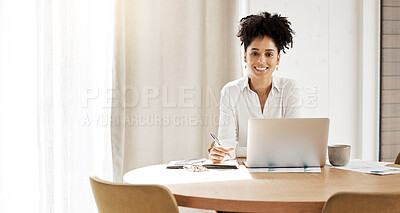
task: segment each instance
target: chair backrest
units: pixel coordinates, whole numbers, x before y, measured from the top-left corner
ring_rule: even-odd
[[[374,193],[344,192],[340,192],[331,196],[328,200],[323,209],[323,213],[341,213],[352,212],[375,213],[377,212],[382,213],[391,213],[400,212],[400,192],[392,193]]]
[[[400,164],[400,151],[399,154],[398,153],[397,157],[395,161],[395,164]]]
[[[91,186],[99,213],[128,213],[135,212],[148,213],[152,212],[179,213],[177,203],[174,197],[166,187],[159,185],[146,185],[126,184],[114,183],[102,180],[95,176],[91,176],[90,179]]]

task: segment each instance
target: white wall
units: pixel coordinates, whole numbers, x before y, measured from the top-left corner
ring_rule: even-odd
[[[281,66],[275,74],[295,79],[301,85],[304,94],[303,101],[303,117],[329,117],[331,121],[330,129],[329,144],[342,143],[352,145],[352,158],[360,158],[374,160],[378,160],[378,137],[379,65],[379,1],[363,0],[285,0],[281,1],[267,0],[244,0],[242,4],[242,17],[248,14],[258,13],[264,11],[281,14],[287,17],[292,24],[292,29],[296,32],[293,48],[281,57]]]

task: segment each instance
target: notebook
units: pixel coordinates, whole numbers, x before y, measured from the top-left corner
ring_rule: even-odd
[[[192,159],[176,161],[172,161],[167,165],[167,169],[182,169],[185,164],[200,165],[201,165],[209,169],[238,169],[239,166],[237,161],[235,160],[226,160],[219,164],[213,164],[211,160],[209,159],[204,158],[200,158],[198,159]]]

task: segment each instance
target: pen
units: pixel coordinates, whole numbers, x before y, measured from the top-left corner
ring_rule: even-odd
[[[216,135],[212,133],[210,133],[210,135],[215,141],[219,146],[223,146],[222,145]],[[232,158],[232,157],[228,151],[227,155],[231,158]]]

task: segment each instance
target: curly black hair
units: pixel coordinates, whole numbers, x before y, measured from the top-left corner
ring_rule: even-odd
[[[289,45],[293,48],[293,39],[294,31],[290,27],[291,23],[287,19],[287,17],[283,17],[278,14],[271,15],[270,13],[266,12],[262,12],[257,15],[250,15],[241,19],[239,26],[239,30],[236,36],[240,38],[241,44],[242,46],[244,43],[244,50],[246,51],[248,47],[255,38],[267,36],[273,39],[278,50],[279,54],[281,50],[285,53],[285,49],[289,49]]]

